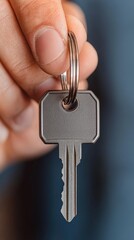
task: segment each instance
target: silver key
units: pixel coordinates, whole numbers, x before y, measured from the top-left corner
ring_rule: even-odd
[[[77,91],[77,101],[73,109],[68,110],[63,107],[63,101],[69,92],[65,91],[50,91],[43,97],[40,103],[40,136],[42,140],[46,143],[59,143],[59,156],[62,161],[63,165],[62,173],[62,177],[64,184],[62,195],[62,199],[63,203],[61,211],[65,219],[69,222],[76,216],[77,212],[77,166],[80,162],[81,156],[81,147],[82,143],[95,143],[99,136],[99,102],[96,96],[90,91]]]

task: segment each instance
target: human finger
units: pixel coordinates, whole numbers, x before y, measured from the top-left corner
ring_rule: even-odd
[[[2,121],[1,119],[0,122],[0,144],[4,143],[8,138],[9,134],[9,130],[8,129]]]
[[[85,29],[87,29],[87,27],[85,15],[83,11],[80,7],[80,6],[73,2],[67,1],[63,1],[63,8],[65,13],[65,17],[67,15],[71,15],[75,17],[80,20],[83,25],[84,25]]]
[[[56,80],[51,76],[45,73],[36,63],[31,53],[27,43],[20,29],[10,5],[7,1],[3,0],[1,5],[0,3],[0,31],[1,29],[0,38],[0,59],[2,63],[7,70],[9,74],[16,83],[31,97],[36,99],[36,94],[38,94],[38,89],[44,91],[54,88]]]
[[[85,42],[85,43],[80,54],[79,61],[80,61],[79,65],[80,63],[80,80],[85,79],[86,79],[93,73],[97,66],[98,62],[98,57],[97,53],[95,49],[89,42]]]
[[[21,28],[26,38],[34,57],[37,61],[41,68],[47,72],[52,75],[57,75],[64,71],[67,67],[67,31],[71,29],[67,22],[62,6],[61,1],[57,0],[51,1],[51,3],[47,1],[41,0],[37,1],[27,0],[9,0],[15,13]],[[77,22],[77,26],[79,23],[79,27],[76,26],[75,32],[78,40],[79,48],[82,47],[86,37],[86,33],[79,22]]]
[[[21,131],[30,125],[31,121],[32,121],[33,113],[32,108],[29,108],[29,105],[30,101],[28,97],[24,93],[15,83],[6,70],[2,64],[0,64],[0,117],[8,126],[13,128],[16,131]]]
[[[16,83],[27,92],[27,94],[36,99],[38,94],[38,100],[40,96],[40,91],[42,95],[42,93],[46,91],[46,90],[55,88],[57,83],[53,77],[47,74],[39,68],[39,67],[35,62],[32,56],[24,38],[20,30],[14,15],[8,3],[8,2],[3,1],[3,3],[0,7],[0,27],[1,31],[0,46],[0,57],[3,63],[8,70],[8,71]],[[78,44],[82,46],[82,44],[83,40]]]

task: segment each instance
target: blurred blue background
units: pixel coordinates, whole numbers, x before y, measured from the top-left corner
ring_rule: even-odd
[[[61,178],[61,170],[62,166],[61,162],[58,158],[58,149],[40,159],[17,165],[5,170],[0,176],[0,240],[134,240],[134,24],[134,0],[129,0],[125,1],[119,0],[78,0],[77,2],[83,9],[86,15],[88,23],[88,39],[96,47],[99,57],[99,65],[97,71],[89,78],[89,86],[99,98],[101,103],[101,136],[98,142],[94,145],[83,145],[83,158],[78,168],[78,216],[70,223],[66,223],[60,212],[62,202],[60,198],[63,185]]]

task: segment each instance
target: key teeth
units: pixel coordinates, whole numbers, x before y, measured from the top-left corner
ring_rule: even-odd
[[[63,204],[63,191],[61,194],[62,206]]]
[[[64,183],[64,174],[63,167],[61,172],[62,174],[62,180]]]
[[[65,208],[64,203],[64,194],[65,188],[65,184],[64,182],[63,189],[63,190],[61,194],[62,205],[61,209],[61,213],[66,221],[69,222],[70,222],[74,219],[77,214],[70,217],[70,216],[67,217],[65,213],[65,209],[63,208]]]
[[[61,199],[62,203],[61,212],[64,218],[65,218],[64,213],[64,187],[63,185],[63,190],[61,194]]]
[[[64,189],[65,185],[64,178],[64,168],[62,166],[62,172],[61,170],[62,176],[63,186],[63,190],[61,194],[62,206],[61,211],[63,209],[64,195]],[[62,163],[63,165],[63,162]]]
[[[79,161],[75,161],[76,158],[76,160],[80,159],[81,153],[80,149],[78,144],[76,144],[77,149],[70,148],[73,146],[69,145],[70,153],[67,146],[67,149],[65,144],[65,146],[60,145],[60,149],[59,150],[60,154],[60,158],[62,161],[63,166],[62,167],[61,172],[62,176],[61,176],[63,183],[63,190],[61,194],[61,198],[62,204],[61,209],[61,213],[66,221],[69,222],[71,222],[73,220],[77,213],[76,212],[76,206],[72,206],[71,200],[66,198],[67,190],[69,191],[71,191],[65,188],[69,187],[69,188],[71,187],[65,184],[69,184],[65,181],[67,181],[66,177],[66,168],[67,168],[69,172],[69,168],[73,166],[68,162],[69,156],[69,154],[70,154],[72,158],[72,154],[75,154],[75,158],[74,160],[75,168],[79,163]],[[65,154],[61,154],[65,148],[66,148]]]
[[[64,200],[64,186],[63,188],[63,192],[62,190],[61,196],[62,204]]]
[[[65,220],[69,222],[71,221],[66,218],[64,208],[65,208],[64,205],[64,194],[65,188],[64,175],[64,168],[63,166],[61,173],[62,171],[62,176],[63,186],[63,190],[61,194],[62,207],[61,208],[61,213],[65,219]],[[63,162],[62,161],[62,163],[63,163]]]

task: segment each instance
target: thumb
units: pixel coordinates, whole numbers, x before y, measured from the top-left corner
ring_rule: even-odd
[[[65,17],[63,10],[62,5],[60,0],[55,0],[51,1],[45,0],[10,0],[12,6],[14,10],[22,30],[32,51],[33,55],[41,68],[48,73],[52,75],[57,75],[64,71],[66,67],[65,65],[65,61],[67,54],[67,29]]]

